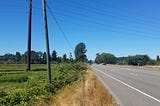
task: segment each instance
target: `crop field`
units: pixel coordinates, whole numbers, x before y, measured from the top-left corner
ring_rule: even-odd
[[[86,67],[83,63],[74,63],[76,64],[70,63],[62,63],[60,64],[52,64],[51,66],[52,78],[52,82],[50,83],[48,83],[47,78],[47,72],[46,65],[38,64],[32,65],[31,71],[30,72],[26,72],[25,70],[26,66],[24,65],[0,65],[0,106],[12,106],[16,105],[21,106],[32,105],[36,102],[40,100],[50,100],[48,99],[52,96],[59,90],[65,86],[72,83],[78,79],[80,75],[84,73],[87,68]]]

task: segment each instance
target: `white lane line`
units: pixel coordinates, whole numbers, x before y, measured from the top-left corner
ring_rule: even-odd
[[[104,85],[110,92],[117,102],[118,105],[121,106],[122,104],[120,100],[119,101],[119,97],[118,99],[117,97],[114,93],[108,86],[102,79],[97,73],[97,75],[98,79],[103,83],[101,84],[105,84]]]
[[[140,93],[156,101],[160,103],[160,100],[142,91],[130,85],[129,85],[122,81],[112,76],[105,73],[94,67],[94,69],[103,74],[107,76],[107,77],[111,77],[110,78],[115,80],[124,85]]]

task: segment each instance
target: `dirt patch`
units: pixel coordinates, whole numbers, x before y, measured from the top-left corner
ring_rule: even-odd
[[[95,74],[90,70],[88,70],[85,75],[72,85],[68,86],[61,91],[54,99],[54,103],[53,103],[49,106],[117,106],[117,104],[111,95],[106,89],[103,84],[99,81]]]

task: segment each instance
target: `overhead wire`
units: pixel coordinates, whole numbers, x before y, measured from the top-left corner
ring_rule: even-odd
[[[98,21],[98,18],[95,18],[93,19],[93,18],[86,17],[86,15],[83,14],[74,14],[72,13],[72,15],[70,15],[66,13],[61,13],[61,14],[59,12],[60,16],[66,16],[66,17],[69,17],[74,19],[76,19],[81,21],[85,21],[89,23],[91,22],[91,23],[101,23],[102,20]],[[105,22],[106,20],[105,19],[103,23],[104,25],[108,25],[108,26],[114,26],[114,24],[116,24],[116,26],[118,25],[118,27],[124,28],[123,27],[127,27],[123,25],[124,23],[121,22],[117,22],[116,23],[114,22],[114,24],[112,23],[112,25],[110,25],[110,24]],[[159,32],[160,33],[160,31],[155,31],[155,29],[154,28],[149,28],[147,26],[142,26],[145,27],[145,28],[147,31],[150,31],[153,30],[154,32]],[[135,29],[135,27],[138,27],[136,25],[131,25],[132,27],[128,28],[128,29],[134,30],[134,31],[138,29]],[[125,24],[129,24],[129,23],[125,23]],[[57,11],[56,13],[58,13]],[[78,16],[78,18],[76,16]],[[81,19],[80,17],[82,17]],[[75,15],[77,15],[75,16]],[[105,24],[104,23],[105,22]],[[74,15],[74,16],[73,15]]]
[[[117,26],[110,25],[113,28],[114,27],[114,30],[116,26],[118,30],[120,28],[120,29],[125,29],[126,26],[123,26],[123,24],[116,24],[116,25],[120,25],[118,27]],[[139,33],[145,34],[146,32],[142,32],[136,29],[133,26],[132,28],[127,28],[127,30],[130,29],[131,31],[133,31],[133,32],[139,32]],[[105,26],[106,24],[102,24],[102,23],[100,23],[94,20],[91,22],[91,19],[87,19],[86,22],[96,23],[96,24],[99,24]],[[157,31],[155,31],[155,28],[154,31],[148,33],[152,34],[152,35],[155,34],[155,32],[157,32]],[[76,15],[72,13],[72,15],[70,15],[70,17],[72,17],[74,19],[76,18],[77,19],[77,17],[73,17],[73,15]],[[146,30],[148,32],[148,31],[151,31],[152,28],[149,29],[149,30]],[[81,16],[81,14],[75,14]],[[78,20],[82,20],[82,19],[78,19]],[[157,36],[155,38],[157,38]],[[69,15],[68,15],[69,16]],[[79,18],[79,17],[78,17]],[[84,18],[84,17],[83,17]],[[85,17],[86,18],[86,17]],[[94,22],[93,21],[94,21]],[[158,31],[159,32],[159,31]],[[154,33],[153,32],[154,32]]]
[[[84,27],[91,29],[91,28],[95,30],[100,30],[104,31],[108,33],[109,32],[118,33],[116,36],[119,36],[119,33],[122,34],[126,34],[126,33],[130,35],[131,36],[135,36],[140,37],[144,38],[143,37],[147,38],[156,39],[160,39],[160,37],[158,36],[150,36],[145,34],[149,34],[147,33],[139,32],[138,34],[136,31],[124,30],[122,29],[116,30],[115,27],[109,27],[111,28],[106,27],[108,28],[104,27],[105,25],[97,23],[90,23],[93,25],[84,25],[72,22],[68,22],[67,20],[61,19],[57,19],[59,20],[67,23],[76,25]],[[91,27],[96,24],[100,26],[96,27]]]
[[[94,25],[94,24],[105,27],[106,26],[110,27],[110,29],[111,32],[111,29],[114,29],[114,31],[112,30],[113,32],[116,32],[116,29],[121,29],[124,33],[123,29],[124,30],[125,30],[125,26],[123,26],[123,25],[119,23],[120,24],[115,24],[119,26],[110,25],[105,23],[98,22],[92,19],[86,18],[86,16],[87,15],[83,14],[74,13],[74,11],[69,12],[73,14],[71,15],[69,14],[61,14],[61,17],[63,17],[64,15],[65,18],[68,17],[73,19],[77,21],[78,19],[78,21],[87,22]],[[137,33],[136,34],[138,33],[139,35],[144,34],[142,35],[147,34],[151,34],[153,35],[155,32],[155,30],[153,34],[152,32],[146,33],[150,30],[147,30],[147,32],[140,31],[133,28],[126,28],[128,29],[124,32]],[[50,13],[52,13],[52,17],[55,17],[56,18],[55,22],[56,20],[56,23],[63,34],[64,37],[70,46],[71,47],[72,47],[71,44],[67,38],[66,35],[62,29],[60,25],[57,20],[57,19],[51,10],[51,8],[47,5],[49,8]],[[160,38],[157,36],[147,36],[147,37],[156,38]],[[36,7],[32,7],[36,9],[40,9],[42,8]],[[84,18],[85,16],[85,19],[79,18],[80,15],[81,16]],[[100,28],[102,29],[109,30],[109,29],[105,28]],[[64,20],[63,18],[57,18],[63,20]],[[78,17],[74,16],[72,15],[77,15]],[[39,2],[38,2],[39,4],[41,3]],[[72,22],[73,24],[75,23],[73,22]],[[86,26],[84,25],[83,25],[81,26]],[[25,13],[27,13],[26,11]],[[96,19],[95,17],[94,19]]]
[[[58,21],[56,17],[53,13],[51,9],[48,4],[47,2],[46,5],[52,17],[56,23],[64,38],[66,40],[70,47],[72,51],[74,51],[72,46],[66,35]]]
[[[86,20],[86,19],[81,19],[77,17],[73,17],[74,16],[64,15],[66,19],[66,16],[72,18],[72,20],[75,20],[75,19],[84,22],[84,21],[87,21],[88,23],[95,24],[100,26],[103,26],[106,27],[106,26],[109,26],[110,28],[115,29],[116,27],[117,29],[124,29],[125,26],[113,26],[113,25],[109,25],[104,23],[100,23],[96,21],[93,21],[93,20]],[[129,29],[129,31],[132,31],[132,32],[138,32],[142,34],[146,34],[146,32],[144,33],[144,32],[141,32],[139,30],[128,28]],[[152,34],[153,35],[153,33],[152,32],[148,32],[148,34]],[[62,21],[63,19],[61,19]],[[85,26],[84,24],[83,26]],[[156,39],[157,37],[155,37]],[[62,15],[61,15],[62,18]],[[73,23],[73,22],[70,22]],[[60,18],[59,18],[60,19]],[[90,27],[91,28],[91,27]],[[127,31],[128,31],[128,30]]]
[[[129,18],[134,18],[139,19],[142,15],[143,19],[142,21],[144,21],[144,19],[153,19],[159,22],[160,22],[160,19],[157,18],[152,16],[145,16],[145,15],[138,12],[136,12],[132,11],[132,12],[128,10],[123,9],[113,5],[106,3],[105,3],[102,1],[96,0],[92,0],[92,2],[90,1],[85,1],[81,2],[73,0],[67,0],[67,2],[63,0],[57,0],[57,3],[63,3],[78,7],[79,8],[81,8],[83,5],[83,8],[88,8],[96,10],[100,10],[101,8],[101,11],[105,12],[109,12],[113,13],[113,11],[113,9],[117,11],[117,10],[123,12],[136,15],[136,17],[131,17]],[[112,10],[112,11],[109,11],[108,8],[111,8]],[[99,8],[97,7],[102,6],[104,7],[102,8],[103,7]],[[123,14],[119,14],[117,15],[121,15]],[[96,3],[95,4],[95,5],[92,4]],[[107,5],[107,10],[106,8]],[[128,15],[127,17],[129,17]],[[85,5],[86,4],[88,5]]]
[[[112,5],[108,3],[106,4],[105,2],[105,4],[101,1],[97,0],[93,0],[93,1],[97,1],[98,2],[102,5],[106,7],[106,5],[110,8],[118,10],[126,13],[133,14],[137,16],[137,15],[140,16],[141,16],[147,19],[153,19],[159,22],[160,22],[160,19],[156,18],[158,17],[148,16],[147,16],[141,13],[132,11],[132,12],[128,10],[123,9],[116,6]]]
[[[125,18],[123,17],[122,19],[121,17],[119,18],[119,16],[118,17],[120,20],[125,21],[125,24],[126,24],[126,22],[130,24],[134,24],[135,25],[136,24],[136,25],[142,25],[142,24],[146,24],[147,23],[141,22],[141,24],[136,22],[134,22],[134,20],[130,20],[128,18]],[[72,15],[74,14],[75,15],[75,14],[81,16],[81,15],[84,16],[83,18],[85,17],[86,18],[87,18],[86,15],[83,14],[80,14],[79,13],[78,14],[73,12],[73,11],[71,11]],[[111,15],[110,14],[107,14],[106,13],[104,14],[106,16],[106,15],[112,17],[112,18],[117,18],[117,16]],[[145,27],[150,26],[152,23],[148,25],[145,25]],[[119,23],[119,21],[118,21],[118,24],[120,24],[123,25],[122,21],[121,23]],[[104,18],[100,18],[100,20]],[[151,29],[153,29],[152,27]],[[73,7],[73,6],[72,6]],[[133,22],[132,21],[133,21]],[[132,23],[131,22],[132,22]],[[155,24],[154,24],[155,25]],[[155,29],[154,30],[155,30]]]
[[[85,10],[91,12],[89,13],[94,13],[98,15],[100,15],[111,16],[111,17],[126,21],[131,22],[133,22],[139,24],[144,24],[148,23],[153,24],[153,23],[149,21],[145,21],[143,17],[143,20],[137,19],[136,18],[138,17],[134,17],[126,16],[127,15],[123,16],[122,14],[117,13],[114,15],[113,11],[106,10],[102,9],[101,10],[95,7],[84,6],[84,4],[80,3],[69,2],[63,1],[59,1],[55,3],[61,3],[66,4],[71,6],[71,8],[77,8],[82,10],[85,11]],[[60,7],[59,7],[57,8],[62,8]],[[159,21],[160,23],[160,20]],[[156,22],[157,24],[157,21]]]

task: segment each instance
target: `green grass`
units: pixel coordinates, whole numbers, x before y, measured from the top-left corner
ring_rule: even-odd
[[[32,65],[31,71],[29,72],[25,72],[26,65],[0,65],[0,70],[4,70],[0,72],[0,106],[12,106],[16,105],[20,106],[33,105],[34,102],[39,100],[43,98],[43,99],[47,99],[54,94],[63,87],[67,85],[72,83],[78,79],[80,74],[84,73],[84,70],[86,70],[86,66],[85,65],[81,63],[73,64],[67,63],[69,64],[64,63],[62,64],[52,64],[51,67],[52,77],[52,81],[49,85],[47,78],[47,76],[46,65]],[[13,73],[10,72],[15,72]]]
[[[24,64],[0,64],[0,72],[13,72],[22,71],[26,71],[26,65]],[[31,70],[34,71],[46,71],[47,69],[46,70],[46,65],[44,64],[32,64],[31,66]],[[52,66],[54,66],[53,64]]]
[[[19,71],[24,71],[25,69],[25,65],[24,64],[22,65],[17,64],[19,65],[14,64],[12,66],[11,64],[9,65],[10,64],[6,65],[8,64],[2,65],[4,64],[0,65],[0,72],[6,72]]]

